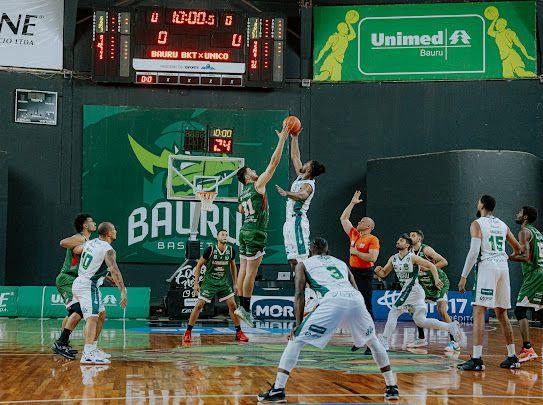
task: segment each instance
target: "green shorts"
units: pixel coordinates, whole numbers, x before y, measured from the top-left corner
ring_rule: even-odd
[[[240,249],[239,247],[240,258],[250,260],[255,260],[264,255],[267,239],[267,232],[259,230],[252,230],[254,229],[244,230],[240,230],[239,241]]]
[[[204,280],[201,285],[200,292],[198,298],[203,300],[210,304],[214,297],[217,296],[220,302],[225,301],[234,295],[232,288],[226,281],[215,282],[211,281]]]
[[[519,291],[517,302],[517,306],[530,307],[539,310],[543,308],[543,272],[534,271],[523,275],[523,282]]]
[[[56,278],[56,287],[62,298],[64,303],[67,308],[77,301],[73,299],[72,287],[73,283],[76,278],[70,275],[65,274],[61,273]]]

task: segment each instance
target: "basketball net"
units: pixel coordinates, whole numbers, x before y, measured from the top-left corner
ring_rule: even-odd
[[[196,193],[196,197],[200,200],[201,204],[201,209],[204,211],[210,211],[212,208],[213,203],[218,193],[219,192],[211,191],[199,191],[197,192]]]

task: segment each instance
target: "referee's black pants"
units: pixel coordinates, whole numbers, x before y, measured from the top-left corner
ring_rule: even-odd
[[[359,291],[360,291],[364,299],[366,307],[372,318],[374,318],[372,308],[372,283],[374,272],[373,267],[361,269],[362,268],[352,268],[352,272]]]

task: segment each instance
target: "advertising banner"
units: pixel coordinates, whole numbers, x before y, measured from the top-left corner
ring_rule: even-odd
[[[536,78],[536,48],[535,1],[515,1],[511,2],[488,2],[470,3],[315,7],[314,12],[314,80],[327,82],[344,81],[461,80]]]
[[[0,1],[0,65],[7,66],[28,68],[61,70],[63,66],[63,33],[64,11],[64,0],[19,0],[15,1]]]

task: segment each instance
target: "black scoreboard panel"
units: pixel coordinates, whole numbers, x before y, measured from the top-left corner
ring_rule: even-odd
[[[164,8],[143,7],[130,11],[108,10],[95,10],[93,24],[93,80],[99,82],[125,82],[149,85],[248,86],[259,87],[282,87],[284,82],[285,19],[277,16],[263,17],[248,17],[241,13],[223,10],[168,9]]]

